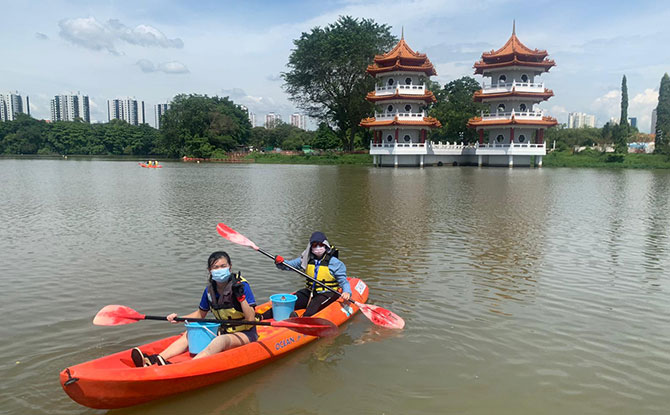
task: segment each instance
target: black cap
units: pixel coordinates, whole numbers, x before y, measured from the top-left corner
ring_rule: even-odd
[[[321,231],[317,231],[313,233],[310,238],[310,244],[314,243],[315,242],[322,243],[327,239],[324,233],[320,232]]]

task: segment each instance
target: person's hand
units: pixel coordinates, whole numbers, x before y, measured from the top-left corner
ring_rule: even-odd
[[[284,258],[282,256],[278,255],[276,255],[274,259],[275,264],[278,265],[283,263],[284,262]]]
[[[236,297],[239,302],[241,302],[245,300],[245,295],[243,283],[239,281],[238,281],[236,282],[235,282],[232,288],[233,295]]]
[[[174,319],[178,316],[177,315],[176,313],[171,313],[165,318],[171,323],[179,323]]]
[[[350,299],[351,295],[350,293],[346,292],[345,292],[341,294],[341,296],[345,301]]]

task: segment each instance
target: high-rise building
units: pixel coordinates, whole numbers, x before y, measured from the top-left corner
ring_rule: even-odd
[[[0,121],[13,121],[17,113],[25,113],[22,98],[16,90],[15,93],[0,94]],[[26,97],[26,109],[29,104],[28,97]],[[28,112],[29,115],[29,109]]]
[[[280,114],[276,114],[272,112],[268,114],[267,113],[265,123],[265,127],[269,129],[274,128],[280,123],[282,122],[282,119]]]
[[[655,109],[653,109],[651,117],[650,133],[653,134],[655,134],[656,129],[657,115],[657,110]]]
[[[58,121],[73,121],[80,119],[86,122],[90,122],[90,112],[89,97],[78,92],[77,95],[71,94],[67,95],[65,94],[56,96],[51,101],[51,119],[53,122]]]
[[[595,116],[583,113],[576,112],[568,114],[568,119],[567,128],[579,128],[588,127],[595,128]]]
[[[145,123],[145,106],[144,101],[138,101],[133,98],[127,98],[125,99],[118,99],[108,100],[108,120],[119,119],[123,120],[132,125],[139,125]]]
[[[169,108],[169,104],[165,103],[161,104],[155,104],[154,107],[154,113],[155,123],[154,125],[156,129],[160,129],[161,123],[161,118]]]
[[[296,113],[291,115],[290,123],[294,126],[300,128],[304,130],[306,130],[306,116],[303,114]]]
[[[637,127],[637,117],[629,117],[628,120],[629,125],[632,127]]]
[[[256,117],[255,113],[249,111],[248,107],[244,106],[245,105],[240,105],[240,109],[242,109],[247,115],[252,128],[256,126]]]

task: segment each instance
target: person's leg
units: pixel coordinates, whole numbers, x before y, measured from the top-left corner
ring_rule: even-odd
[[[336,301],[339,296],[337,294],[330,292],[324,292],[326,293],[315,294],[307,307],[303,317],[309,317],[315,314],[333,302]]]
[[[158,354],[166,360],[168,360],[173,357],[185,352],[188,348],[188,341],[187,336],[185,331],[182,336],[174,342],[167,347],[167,348]]]
[[[219,352],[241,346],[250,342],[249,338],[244,333],[229,333],[220,335],[213,339],[207,347],[194,357],[194,359],[202,358]]]

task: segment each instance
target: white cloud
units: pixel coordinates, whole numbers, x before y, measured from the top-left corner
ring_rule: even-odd
[[[169,74],[185,74],[190,72],[187,67],[183,63],[175,61],[160,63],[156,65],[148,59],[141,59],[135,63],[142,71],[146,73],[159,72],[163,72]]]
[[[630,99],[629,112],[628,110],[629,116],[637,117],[638,121],[637,126],[640,131],[646,132],[650,130],[651,122],[651,111],[656,108],[658,104],[658,91],[650,88],[644,90],[644,92],[635,95],[631,101]]]
[[[221,89],[221,95],[228,97],[237,104],[243,105],[250,109],[250,111],[260,116],[272,112],[282,114],[284,121],[287,121],[289,115],[293,113],[294,109],[291,107],[280,103],[271,97],[261,96],[255,96],[249,95],[243,90],[239,88],[234,88],[230,89]]]
[[[141,24],[131,29],[116,19],[111,19],[106,22],[100,22],[93,16],[85,18],[65,19],[59,22],[60,31],[59,35],[66,40],[76,45],[93,50],[105,50],[115,55],[119,54],[114,45],[118,42],[124,42],[129,44],[147,47],[178,48],[183,48],[183,42],[180,38],[170,39],[159,30],[153,26]]]
[[[66,40],[74,44],[93,50],[106,50],[113,54],[118,54],[114,46],[115,36],[107,25],[99,22],[93,17],[88,18],[66,19],[59,21],[60,30],[59,35]]]

